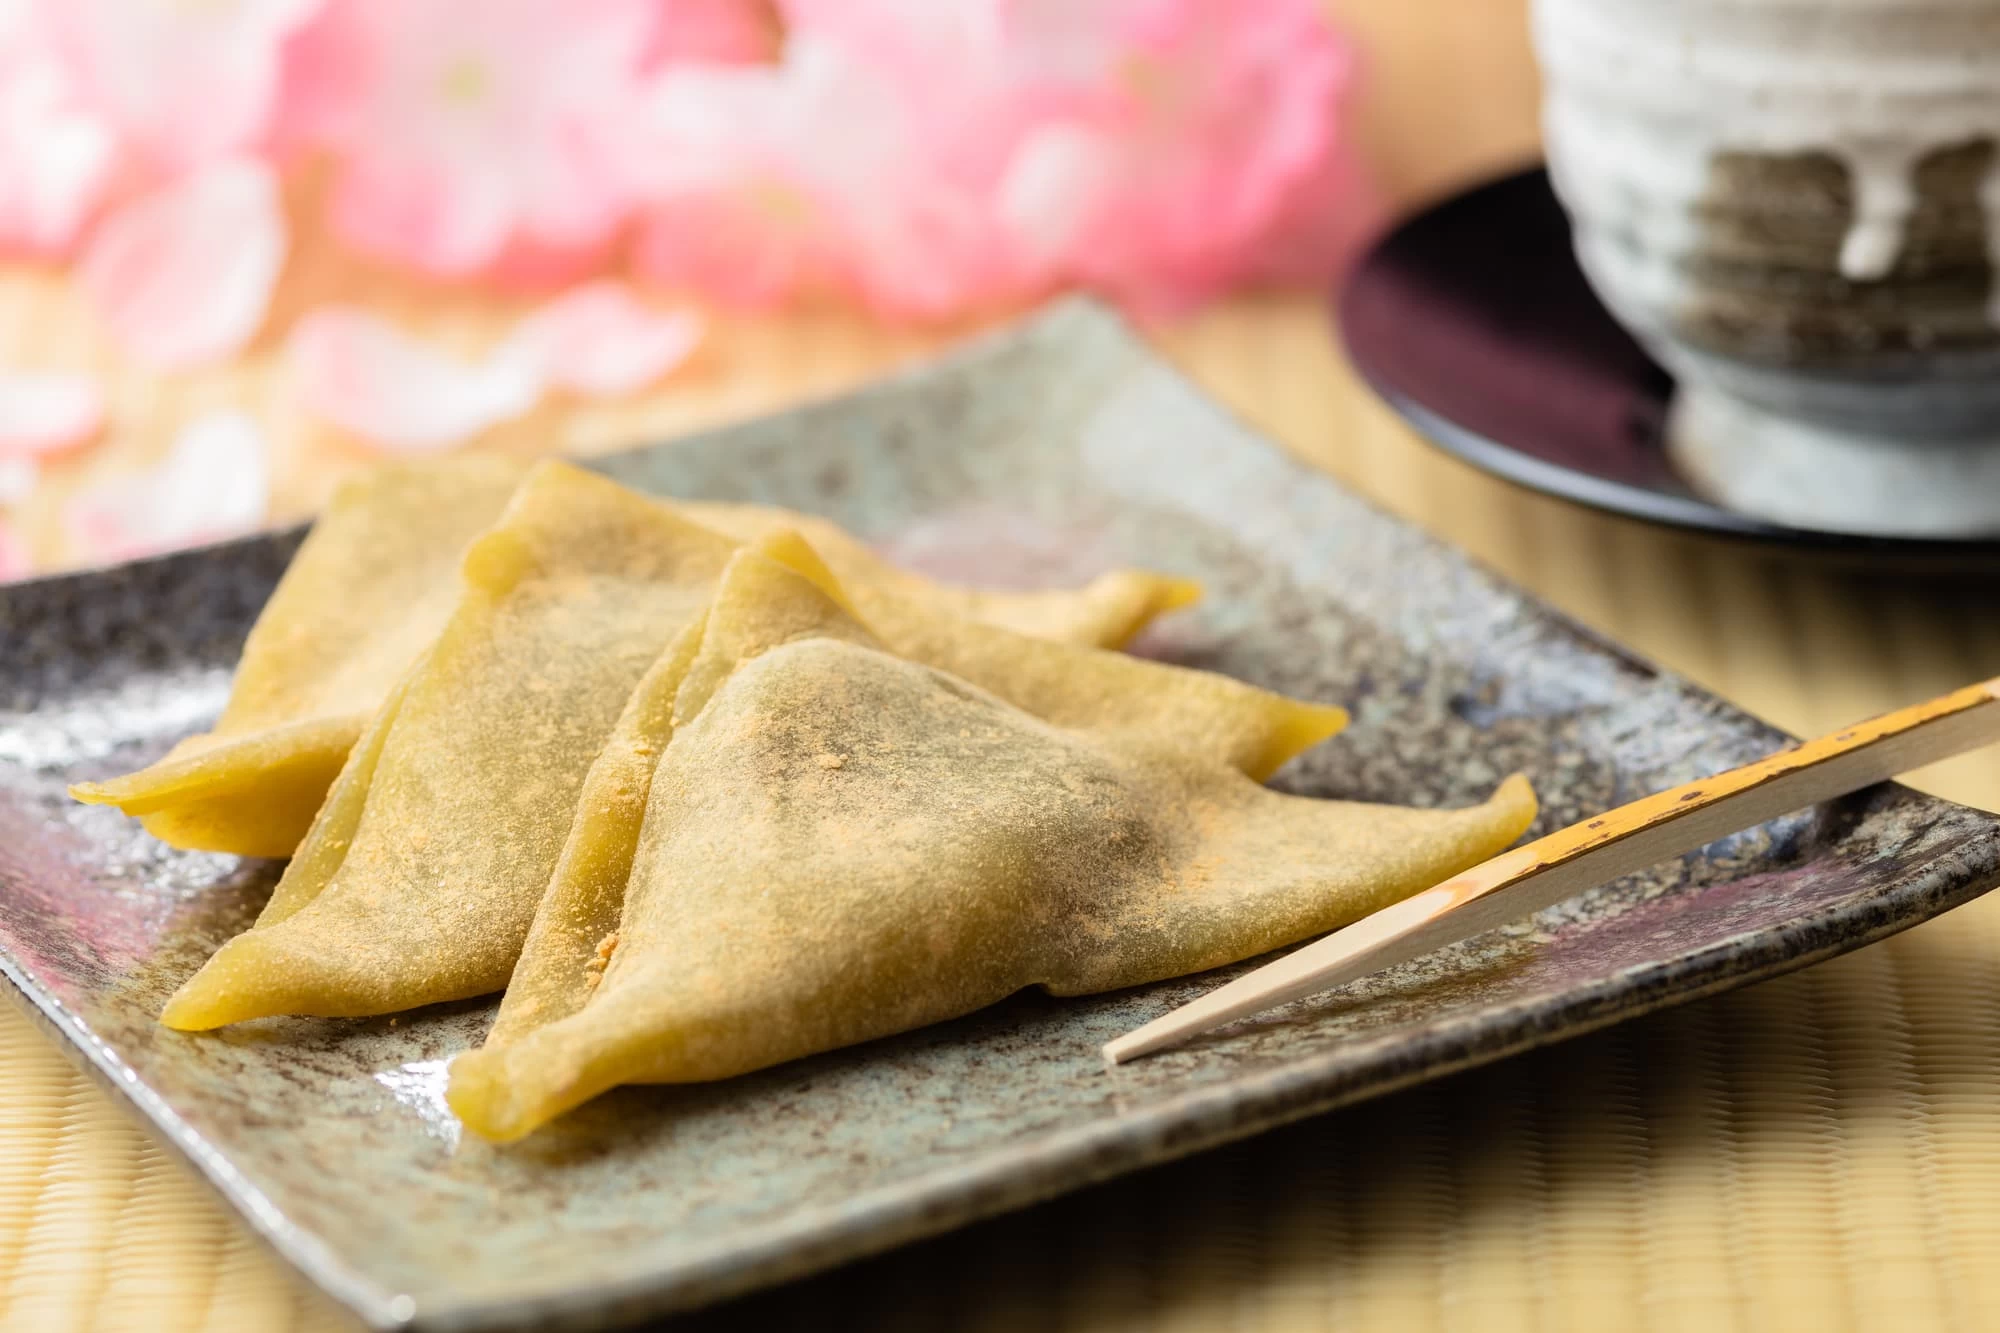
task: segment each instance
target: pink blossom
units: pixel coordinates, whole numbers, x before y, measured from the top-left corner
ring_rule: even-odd
[[[1023,75],[1022,97],[1045,107],[1045,117],[1022,138],[1000,188],[1003,213],[1018,244],[1057,266],[1059,274],[1153,310],[1214,296],[1254,267],[1256,244],[1293,205],[1300,184],[1322,174],[1337,146],[1340,101],[1351,74],[1350,53],[1313,0],[1256,0],[1224,7],[1193,0],[1109,0],[1092,27],[1078,27],[1073,11],[1049,4],[1016,8],[1009,19],[1008,58]]]
[[[706,191],[676,191],[646,217],[633,247],[635,269],[650,281],[738,310],[763,310],[782,305],[801,293],[825,290],[835,248],[815,227],[812,203],[776,172],[758,179],[747,172],[739,183]]]
[[[648,58],[648,65],[693,63],[708,64],[760,63],[772,60],[779,51],[779,19],[768,0],[662,0]]]
[[[268,509],[269,471],[264,437],[254,421],[239,412],[219,412],[192,422],[180,431],[167,457],[154,468],[96,484],[73,497],[65,509],[65,524],[72,540],[92,561],[126,560],[237,535],[260,526]]]
[[[653,208],[634,259],[647,276],[730,304],[769,304],[804,291],[844,288],[887,316],[929,318],[1008,299],[1019,291],[1018,273],[978,182],[960,171],[924,137],[926,111],[841,44],[795,29],[780,66],[670,70],[658,82],[651,105],[661,167]]]
[[[101,202],[117,168],[118,146],[113,128],[83,96],[52,45],[40,14],[28,0],[0,0],[0,165],[0,248],[34,254],[56,254],[65,250]]]
[[[318,0],[52,0],[44,8],[57,27],[65,53],[95,103],[158,169],[170,172],[258,145],[268,128],[277,96],[283,43],[320,6]]]
[[[80,264],[77,280],[125,351],[154,369],[178,369],[226,358],[247,343],[260,326],[287,250],[287,232],[274,169],[258,159],[223,158],[113,212],[96,229]]]
[[[592,246],[549,247],[524,236],[515,238],[481,273],[494,290],[517,296],[547,295],[591,279],[616,262],[618,237],[608,236]]]
[[[832,108],[809,105],[796,57],[781,67],[683,68],[666,71],[652,91],[649,107],[660,167],[652,188],[656,202],[636,242],[633,261],[653,281],[694,290],[725,305],[754,308],[771,305],[827,285],[839,252],[824,205],[803,169],[812,118]]]
[[[652,100],[660,178],[635,258],[646,275],[729,301],[768,302],[818,287],[845,290],[885,315],[930,318],[1021,300],[1059,283],[1086,284],[1149,311],[1185,305],[1270,270],[1321,278],[1353,236],[1344,232],[1338,106],[1349,75],[1348,53],[1312,0],[1105,0],[1087,5],[1060,0],[782,0],[788,35],[784,61],[768,68],[667,70]]]
[[[541,396],[546,376],[538,357],[508,355],[469,364],[406,334],[378,316],[357,308],[327,307],[308,313],[294,328],[287,349],[293,389],[306,409],[388,452],[410,454],[437,452],[457,446],[489,427],[527,412]]]
[[[1346,142],[1341,142],[1324,158],[1318,170],[1298,181],[1266,231],[1252,244],[1243,276],[1246,282],[1268,286],[1325,289],[1334,283],[1388,219],[1387,204],[1379,188]]]
[[[60,452],[88,442],[102,427],[104,416],[103,390],[95,379],[86,375],[58,372],[13,372],[0,372],[0,457],[33,457]]]
[[[574,289],[527,317],[496,355],[539,367],[547,383],[582,395],[608,397],[636,392],[684,361],[703,337],[704,327],[700,317],[688,311],[656,312],[641,304],[623,284],[603,279]]]
[[[353,64],[318,116],[324,140],[339,157],[330,215],[342,236],[360,248],[446,276],[474,272],[494,262],[518,239],[552,250],[588,249],[606,241],[627,214],[643,162],[644,144],[631,131],[655,14],[647,0],[448,0],[416,5],[397,0],[347,0],[315,40]]]

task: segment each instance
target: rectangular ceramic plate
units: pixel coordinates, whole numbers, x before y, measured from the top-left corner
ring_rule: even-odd
[[[112,811],[68,803],[63,785],[140,765],[217,712],[240,641],[297,541],[278,535],[93,574],[0,589],[0,965],[28,1002],[306,1274],[376,1325],[460,1329],[522,1324],[586,1325],[713,1301],[1285,1121],[1828,956],[1903,928],[1982,892],[2000,878],[2000,826],[1987,816],[1890,787],[1744,835],[1456,949],[1112,1073],[1099,1064],[1098,1044],[1216,984],[1226,973],[1077,1001],[1025,994],[971,1018],[712,1086],[619,1090],[509,1150],[461,1140],[440,1096],[445,1060],[480,1040],[491,1006],[481,1001],[369,1021],[274,1020],[193,1036],[154,1023],[163,998],[259,909],[277,866],[164,849]],[[1142,650],[1353,709],[1354,727],[1280,776],[1310,794],[1423,804],[1472,802],[1515,768],[1534,776],[1548,827],[1766,752],[1785,739],[1701,691],[1619,654],[1455,554],[1294,463],[1210,404],[1101,311],[1070,305],[937,366],[822,406],[606,461],[612,475],[656,492],[775,502],[832,515],[909,564],[970,583],[1062,583],[1126,562],[1200,578],[1208,600],[1151,631]]]

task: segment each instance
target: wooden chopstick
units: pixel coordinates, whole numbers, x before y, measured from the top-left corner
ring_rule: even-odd
[[[2000,740],[2000,677],[1829,734],[1747,765],[1638,800],[1491,858],[1471,870],[1341,929],[1103,1046],[1103,1055],[1113,1065],[1172,1046],[1229,1022],[1322,991],[1530,915],[1590,888],[1798,809],[1844,795],[1916,768]]]

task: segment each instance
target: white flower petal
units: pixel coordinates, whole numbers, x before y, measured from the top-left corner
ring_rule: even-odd
[[[0,456],[0,506],[10,506],[22,503],[33,494],[39,479],[39,465],[32,456]]]
[[[463,442],[491,426],[525,413],[539,400],[545,380],[538,357],[499,354],[480,364],[469,364],[403,332],[379,317],[358,308],[328,307],[307,314],[294,329],[287,352],[292,382],[303,404],[315,414],[390,452],[409,453],[441,452]]]
[[[239,158],[220,160],[114,212],[97,229],[78,269],[78,280],[128,354],[154,369],[176,369],[224,359],[244,345],[260,327],[287,249],[287,231],[274,170],[266,163]]]
[[[581,395],[611,397],[637,392],[685,360],[706,333],[701,316],[689,311],[657,312],[640,303],[624,283],[603,279],[571,290],[524,319],[499,353],[499,359],[518,359],[540,368],[550,383]]]
[[[104,413],[103,392],[98,382],[90,376],[59,372],[0,372],[0,457],[51,453],[84,444],[102,428]]]
[[[256,528],[268,514],[269,467],[264,433],[250,417],[227,410],[195,420],[180,430],[167,458],[147,472],[112,479],[81,492],[71,500],[65,514],[71,538],[91,558],[103,561],[129,559],[237,535]]]

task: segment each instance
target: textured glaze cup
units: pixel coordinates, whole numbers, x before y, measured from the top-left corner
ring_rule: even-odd
[[[1966,536],[2000,533],[2000,151],[2000,4],[1993,0],[1536,0],[1535,34],[1546,82],[1544,125],[1551,176],[1573,220],[1578,258],[1606,304],[1680,378],[1668,446],[1692,485],[1729,506],[1792,525],[1885,535]]]

